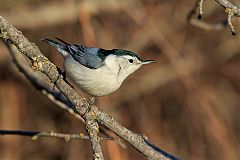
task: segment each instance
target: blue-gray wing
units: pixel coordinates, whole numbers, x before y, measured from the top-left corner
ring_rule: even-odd
[[[67,47],[70,53],[75,60],[85,66],[92,69],[96,69],[104,65],[103,59],[99,58],[98,54],[99,48],[93,48],[85,47],[81,45],[67,45]]]

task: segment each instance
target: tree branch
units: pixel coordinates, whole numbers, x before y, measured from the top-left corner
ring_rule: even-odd
[[[227,13],[227,21],[229,26],[232,33],[232,35],[236,35],[236,32],[234,27],[232,23],[232,18],[235,14],[235,16],[240,16],[240,10],[237,6],[230,2],[226,0],[214,0],[218,3],[224,8],[225,8],[225,12]]]
[[[203,10],[203,0],[198,0],[197,3],[194,8],[189,14],[187,19],[189,23],[198,27],[208,30],[212,30],[212,29],[216,30],[220,30],[224,28],[225,24],[226,23],[222,23],[215,25],[211,25],[204,22],[197,22],[196,20],[192,19],[193,15],[197,9],[198,8],[199,8],[199,12],[198,19],[200,19],[202,18]],[[240,16],[240,9],[235,5],[227,0],[214,0],[224,8],[227,15],[227,23],[229,26],[232,33],[232,35],[236,35],[236,32],[234,27],[232,23],[232,17],[235,16]]]
[[[5,45],[8,49],[10,54],[11,54],[12,58],[13,61],[21,73],[25,74],[24,75],[35,88],[41,91],[42,94],[44,95],[61,108],[65,110],[72,115],[78,119],[85,123],[85,121],[78,113],[74,112],[73,107],[73,106],[68,100],[62,93],[55,89],[54,90],[55,87],[51,84],[42,79],[42,77],[38,74],[37,73],[32,71],[29,66],[24,63],[20,56],[21,53],[17,50],[15,46],[8,42],[4,40],[2,40]],[[100,129],[101,133],[105,134],[110,139],[112,139],[117,143],[123,148],[126,148],[126,145],[117,138],[115,137],[109,136],[104,130]]]
[[[114,132],[119,136],[128,142],[139,151],[144,154],[147,158],[152,159],[160,159],[164,160],[170,158],[167,158],[161,153],[157,151],[145,142],[141,135],[135,134],[120,124],[112,117],[97,107],[89,103],[87,99],[82,97],[70,86],[69,86],[59,74],[56,66],[52,63],[43,55],[35,44],[31,43],[23,36],[21,32],[16,29],[11,25],[2,17],[0,15],[0,35],[3,39],[10,40],[18,49],[21,53],[25,55],[30,59],[32,63],[32,67],[36,70],[40,71],[48,76],[51,81],[55,82],[56,86],[63,94],[74,106],[74,110],[86,120],[86,116],[90,108],[91,113],[95,115],[97,121],[105,126]]]
[[[86,115],[86,128],[90,138],[93,152],[94,153],[93,155],[93,159],[96,160],[102,160],[104,159],[102,150],[100,144],[100,140],[98,136],[99,131],[99,127],[97,122],[96,121],[96,114],[95,116],[94,112],[89,111]]]
[[[227,8],[231,10],[235,16],[240,16],[240,9],[235,5],[227,0],[214,0],[222,6],[222,7],[226,9]]]
[[[187,16],[187,22],[190,24],[199,28],[201,28],[208,31],[218,31],[223,29],[226,28],[227,24],[227,22],[225,19],[224,21],[217,24],[210,24],[206,22],[202,21],[199,20],[202,19],[203,11],[203,0],[198,0],[193,8],[189,13]],[[195,16],[198,12],[198,19],[194,18],[194,14]],[[197,12],[197,11],[199,8],[199,11]]]
[[[54,86],[51,84],[42,79],[40,75],[37,73],[32,71],[29,66],[23,65],[25,64],[20,58],[19,52],[16,48],[16,47],[4,40],[2,40],[5,45],[8,49],[10,54],[11,54],[13,62],[14,62],[20,72],[24,74],[24,75],[36,89],[40,90],[42,94],[46,96],[48,98],[53,102],[63,109],[67,111],[75,117],[80,120],[84,121],[84,120],[80,115],[73,111],[74,108],[72,103],[60,92],[56,90],[54,90]]]

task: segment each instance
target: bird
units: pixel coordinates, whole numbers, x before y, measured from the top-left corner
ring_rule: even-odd
[[[136,53],[126,50],[120,49],[113,49],[109,50],[101,48],[93,47],[88,47],[83,45],[71,44],[66,42],[59,38],[55,38],[56,40],[46,38],[41,40],[54,47],[61,53],[64,58],[64,70],[69,78],[74,81],[79,88],[90,95],[97,97],[104,96],[112,93],[116,91],[122,84],[125,79],[131,74],[137,70],[143,65],[152,63],[155,60],[144,60],[139,57]]]

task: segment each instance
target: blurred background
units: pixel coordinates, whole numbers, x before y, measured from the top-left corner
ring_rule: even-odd
[[[41,42],[41,38],[49,38],[60,37],[68,42],[100,47],[108,49],[121,48],[136,52],[145,59],[155,59],[155,63],[143,67],[128,78],[117,92],[105,97],[98,98],[97,105],[114,117],[122,124],[134,132],[146,135],[152,143],[181,159],[198,160],[227,159],[231,160],[240,159],[239,149],[240,141],[240,121],[239,117],[240,93],[240,55],[239,36],[232,36],[228,27],[222,30],[218,31],[207,28],[203,29],[187,23],[187,17],[196,4],[196,0],[79,0],[0,0],[0,14],[20,30],[29,40],[37,45],[40,49],[53,63],[62,68],[63,59],[54,48]],[[17,69],[12,62],[11,57],[3,43],[0,43],[0,129],[46,131],[51,131],[67,133],[85,133],[84,124],[57,106],[35,89]],[[72,140],[66,143],[63,139],[47,138],[40,138],[36,141],[32,141],[31,138],[15,136],[0,136],[0,159],[15,160],[43,160],[83,160],[92,158],[90,142],[81,140]],[[146,159],[128,144],[125,149],[113,141],[104,141],[102,145],[105,158],[111,160]],[[214,0],[204,1],[204,8],[203,21],[209,24],[217,24],[222,22],[227,18],[224,10]],[[234,18],[233,23],[240,34],[238,18]],[[194,20],[198,15],[193,15]],[[88,96],[79,91],[83,96]]]

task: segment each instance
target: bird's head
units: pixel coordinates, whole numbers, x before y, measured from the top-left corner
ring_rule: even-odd
[[[128,76],[134,72],[142,66],[142,65],[147,64],[154,62],[153,60],[145,60],[141,59],[138,55],[133,52],[125,50],[119,49],[115,49],[111,50],[108,50],[108,55],[106,55],[105,61],[106,65],[111,66],[109,65],[116,66],[111,68],[117,68],[117,72],[119,76],[120,79],[123,80]]]

